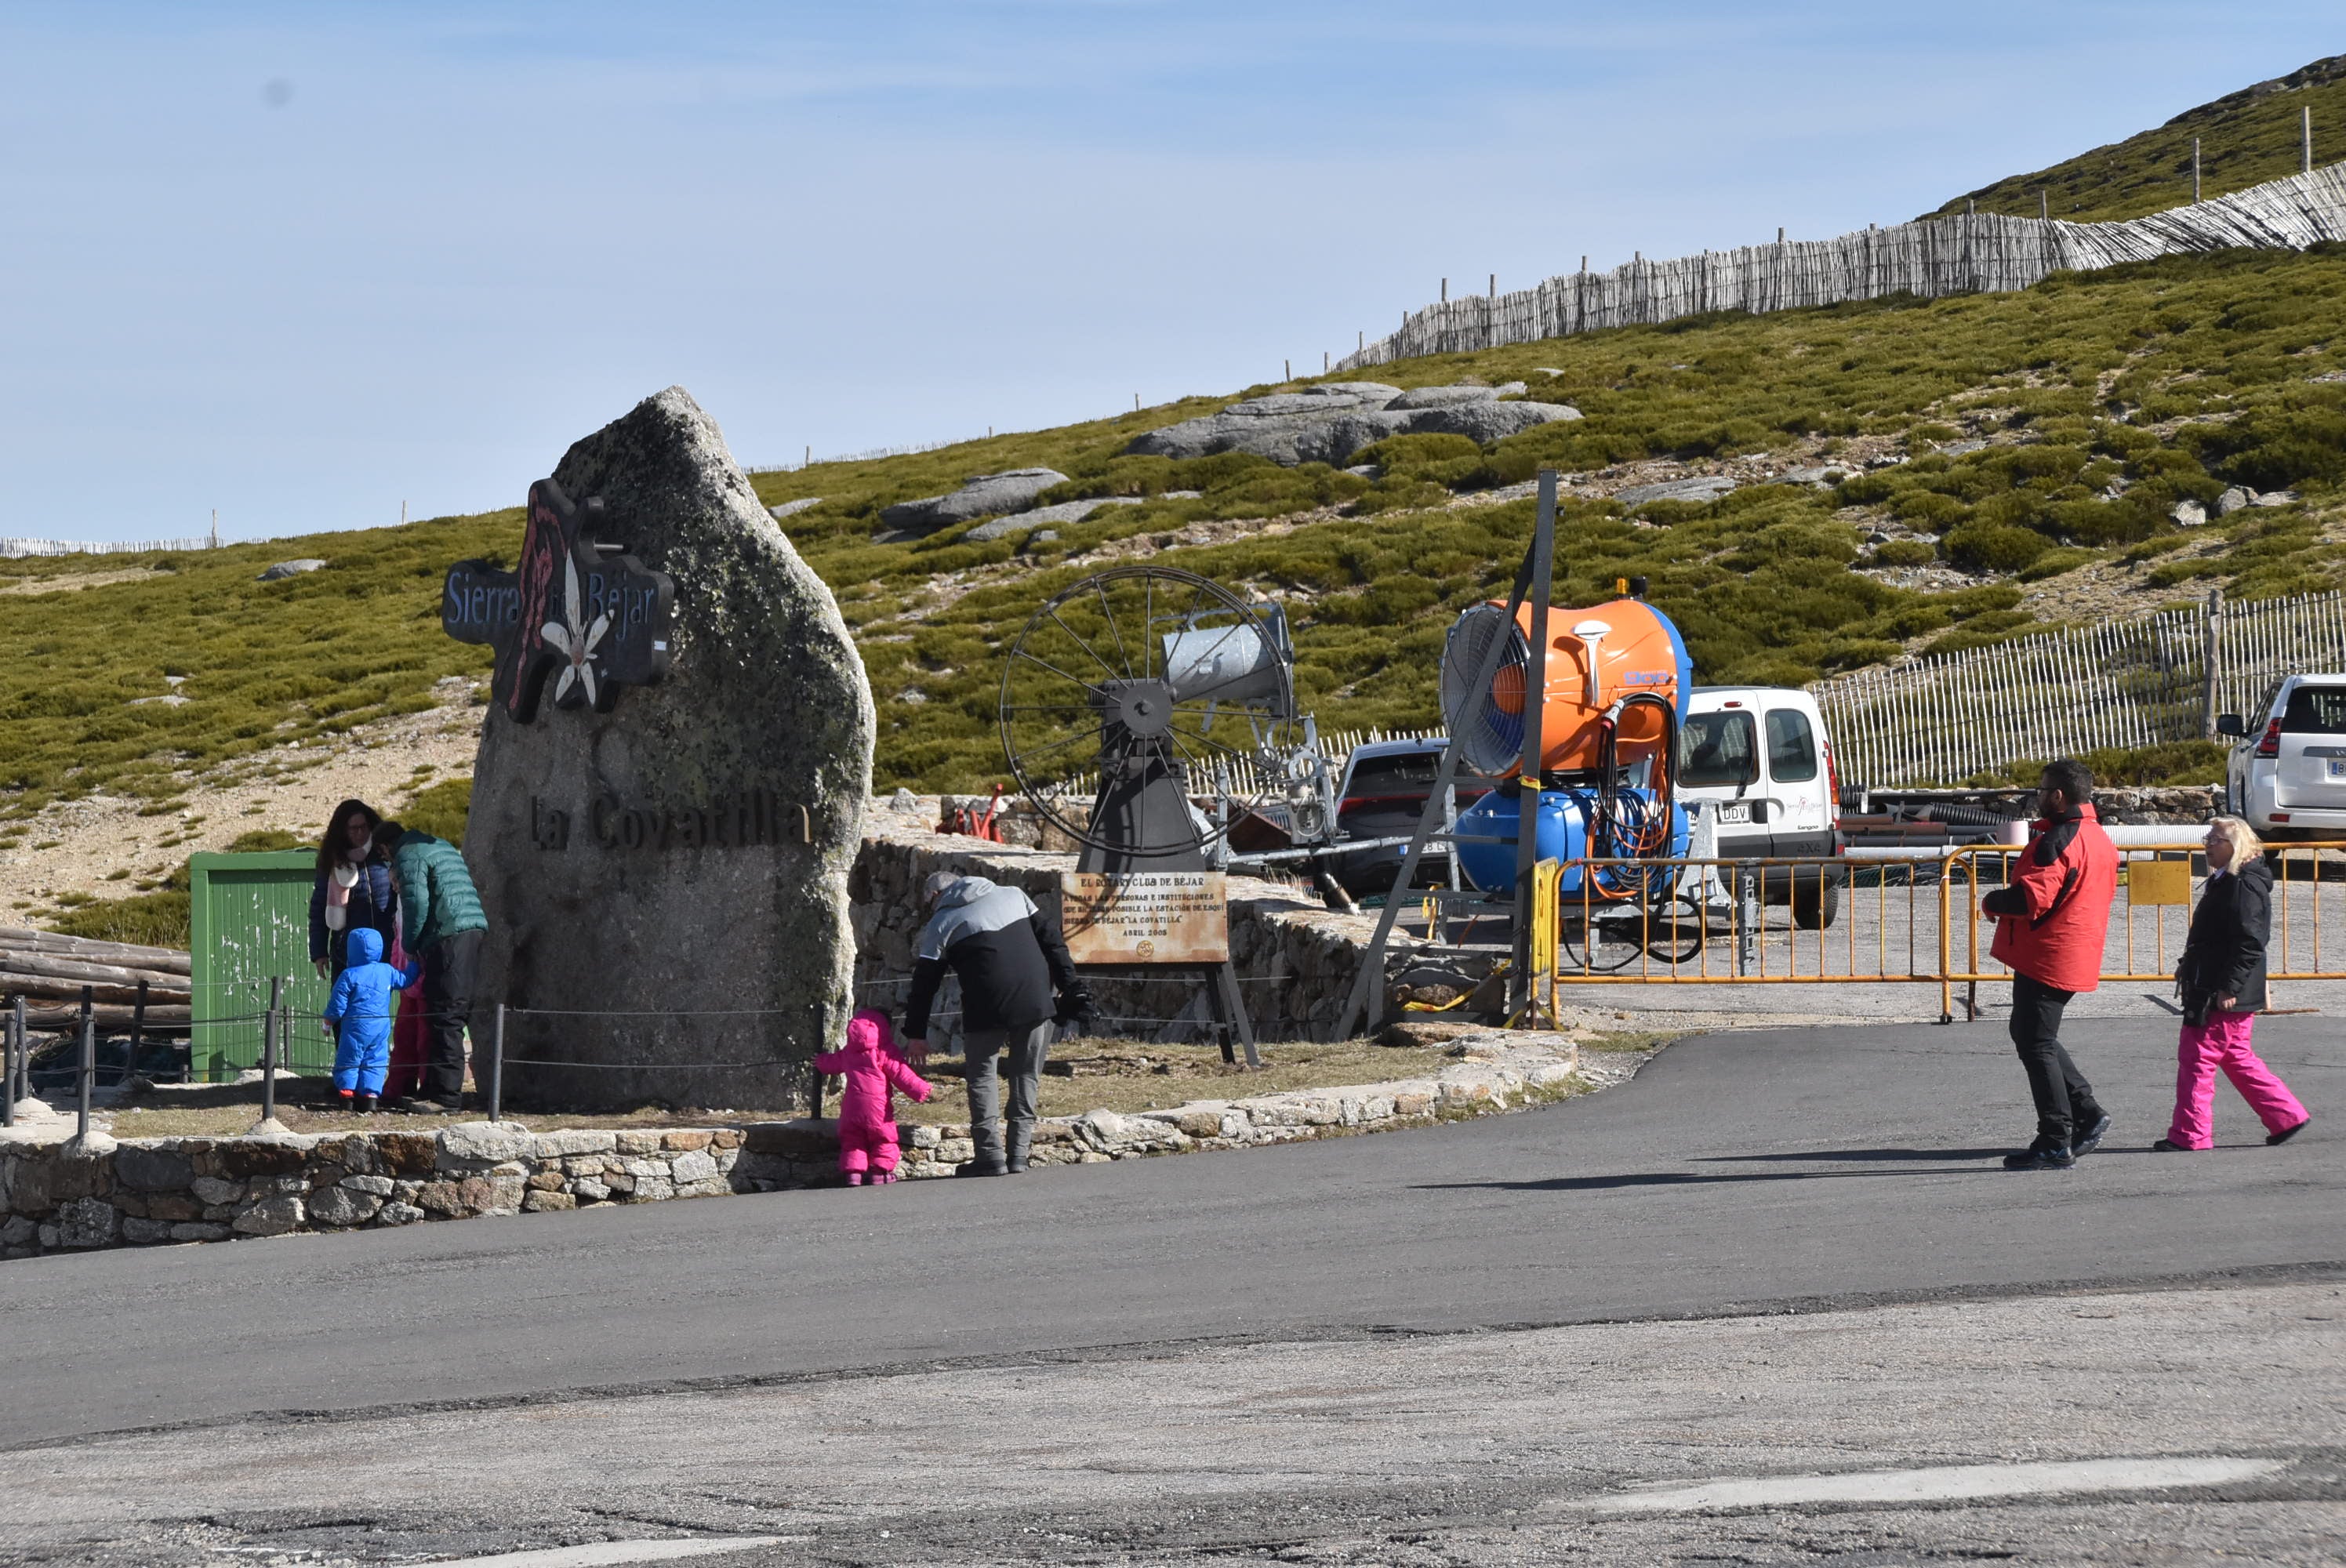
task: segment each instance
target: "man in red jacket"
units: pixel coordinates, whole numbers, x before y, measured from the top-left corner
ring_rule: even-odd
[[[2007,884],[1983,896],[1980,909],[1998,921],[1991,954],[2014,971],[2010,1033],[2028,1077],[2038,1117],[2038,1132],[2029,1149],[2005,1157],[2007,1169],[2064,1169],[2099,1144],[2110,1122],[2058,1037],[2064,1009],[2075,994],[2097,988],[2116,877],[2116,851],[2097,820],[2091,772],[2076,760],[2063,759],[2045,767],[2039,784],[2041,815]]]

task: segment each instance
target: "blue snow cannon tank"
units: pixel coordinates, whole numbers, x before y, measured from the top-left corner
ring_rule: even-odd
[[[1689,819],[1683,808],[1672,805],[1668,846],[1662,844],[1654,791],[1639,788],[1618,790],[1615,803],[1625,835],[1636,842],[1590,849],[1590,824],[1600,809],[1596,788],[1567,787],[1541,790],[1535,834],[1537,858],[1563,861],[1560,892],[1574,897],[1582,891],[1582,871],[1574,863],[1596,853],[1607,858],[1682,858],[1690,841]],[[1454,847],[1462,872],[1479,891],[1508,891],[1515,886],[1520,814],[1519,792],[1495,788],[1459,815],[1457,830],[1462,840],[1497,840],[1460,842]],[[1643,874],[1626,868],[1599,868],[1596,891],[1612,897],[1633,891]]]

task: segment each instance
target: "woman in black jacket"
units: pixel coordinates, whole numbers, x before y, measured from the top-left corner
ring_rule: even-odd
[[[2269,1144],[2282,1144],[2310,1120],[2304,1107],[2254,1052],[2251,1042],[2254,1013],[2267,1005],[2267,945],[2270,938],[2272,874],[2261,859],[2262,846],[2245,821],[2224,816],[2213,821],[2204,844],[2209,871],[2177,974],[2185,1019],[2180,1033],[2176,1106],[2168,1135],[2151,1145],[2158,1151],[2197,1151],[2212,1147],[2210,1115],[2215,1077],[2219,1068],[2265,1123]]]
[[[335,809],[318,850],[316,878],[310,904],[310,953],[320,978],[331,980],[345,967],[344,956],[349,932],[362,928],[376,930],[389,952],[397,934],[397,906],[389,864],[375,850],[373,839],[380,817],[362,800],[346,799]]]

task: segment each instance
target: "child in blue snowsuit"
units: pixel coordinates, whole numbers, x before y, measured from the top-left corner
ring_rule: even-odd
[[[349,933],[346,966],[335,980],[322,1019],[338,1026],[333,1081],[346,1108],[363,1114],[374,1112],[389,1070],[393,1023],[392,993],[415,983],[422,967],[413,962],[403,970],[382,961],[382,941],[379,932],[361,926]]]

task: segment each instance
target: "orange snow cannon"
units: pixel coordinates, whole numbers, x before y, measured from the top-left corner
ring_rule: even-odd
[[[1667,616],[1639,598],[1626,597],[1583,608],[1551,608],[1546,614],[1545,679],[1539,712],[1542,774],[1591,774],[1606,765],[1628,766],[1663,755],[1685,713],[1693,681],[1690,661],[1678,630]],[[1448,634],[1441,667],[1441,707],[1451,735],[1462,741],[1462,760],[1486,778],[1511,779],[1522,771],[1533,610],[1522,605],[1511,621],[1503,601],[1472,606],[1459,616]],[[1495,638],[1507,642],[1478,718],[1462,730],[1472,693],[1468,688]]]

